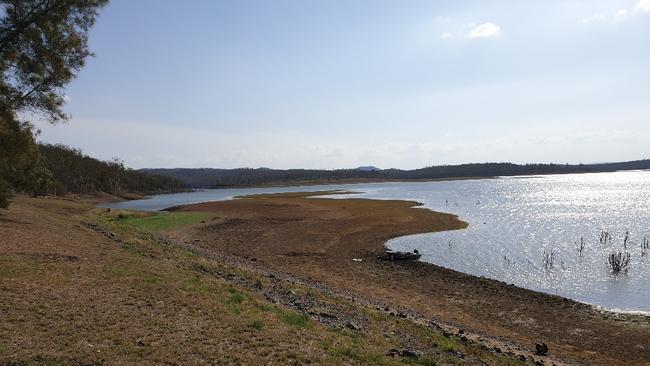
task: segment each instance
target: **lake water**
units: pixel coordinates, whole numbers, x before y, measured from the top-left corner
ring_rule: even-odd
[[[471,225],[467,229],[402,237],[391,240],[387,245],[392,249],[410,251],[417,248],[422,254],[422,260],[470,274],[492,278],[526,288],[562,296],[614,310],[650,312],[650,250],[643,256],[642,247],[645,236],[650,240],[650,171],[629,171],[610,173],[558,175],[436,182],[392,183],[239,189],[207,190],[189,193],[156,196],[152,199],[114,203],[110,207],[146,210],[157,210],[178,204],[229,199],[236,195],[273,192],[330,190],[335,189],[353,190],[362,194],[338,196],[331,198],[359,197],[381,199],[404,199],[422,202],[424,208],[456,214]],[[630,264],[626,272],[614,276],[609,269],[607,256],[614,251],[630,252]],[[603,244],[600,239],[601,231],[607,231],[612,237],[610,242]],[[625,247],[623,243],[626,232],[630,235]],[[580,252],[581,241],[585,247]],[[552,255],[552,263],[547,259]]]

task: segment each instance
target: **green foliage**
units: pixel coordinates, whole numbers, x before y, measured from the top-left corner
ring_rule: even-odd
[[[0,207],[6,208],[14,191],[27,191],[31,193],[35,193],[49,184],[49,177],[39,156],[34,139],[31,125],[20,122],[10,113],[0,111]]]
[[[115,223],[124,224],[135,228],[141,231],[151,232],[155,233],[163,230],[185,225],[196,223],[204,220],[208,218],[209,214],[198,212],[162,212],[160,213],[134,214],[130,215],[120,214],[112,218],[111,221]]]
[[[65,100],[63,89],[76,75],[84,65],[86,58],[92,54],[88,48],[88,32],[94,23],[99,11],[108,1],[104,0],[24,0],[18,1],[0,0],[0,6],[3,11],[0,20],[0,103],[5,109],[14,113],[29,112],[40,114],[53,123],[68,119],[62,110]]]
[[[48,190],[51,182],[50,175],[39,155],[35,141],[33,127],[30,123],[19,120],[18,116],[28,114],[40,116],[53,123],[68,119],[62,109],[65,101],[64,88],[82,68],[86,59],[89,55],[87,34],[101,8],[106,4],[108,0],[0,0],[0,207],[6,208],[14,191],[26,191],[36,195]]]
[[[83,154],[81,150],[62,145],[40,144],[39,149],[47,167],[52,172],[54,183],[54,194],[64,194],[70,192],[83,194],[101,191],[116,194],[127,192],[149,194],[176,192],[184,190],[184,183],[177,179],[146,174],[126,168],[120,160],[116,158],[108,162],[95,159]]]

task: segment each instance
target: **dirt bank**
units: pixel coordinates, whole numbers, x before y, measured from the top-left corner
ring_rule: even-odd
[[[475,277],[421,262],[387,262],[376,259],[388,239],[403,235],[464,228],[466,224],[454,216],[415,208],[416,202],[355,199],[337,200],[305,197],[310,193],[293,193],[253,196],[230,201],[214,202],[176,207],[174,211],[201,211],[213,213],[214,218],[201,224],[176,230],[172,234],[177,238],[208,251],[227,253],[250,258],[268,267],[302,276],[329,286],[393,304],[445,322],[457,324],[469,332],[487,337],[504,338],[531,350],[536,342],[546,342],[552,355],[562,359],[590,364],[617,365],[650,365],[650,317],[602,313],[589,306],[566,299],[522,289],[497,281]]]

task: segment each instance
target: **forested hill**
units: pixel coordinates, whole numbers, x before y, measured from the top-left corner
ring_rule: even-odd
[[[180,168],[176,169],[141,169],[145,173],[173,177],[184,181],[188,187],[199,188],[213,188],[258,185],[281,184],[287,184],[305,182],[318,182],[327,183],[338,182],[396,180],[418,180],[452,178],[485,177],[521,175],[579,173],[592,172],[609,172],[620,170],[650,169],[650,159],[616,163],[565,165],[557,164],[534,164],[490,163],[432,166],[424,168],[411,170],[389,169],[363,169],[316,170],[298,169],[280,170],[264,168],[216,169],[203,168],[197,169]]]
[[[53,145],[49,144],[39,144],[38,147],[44,168],[39,176],[41,183],[34,186],[35,193],[42,194],[52,193],[59,194],[72,193],[87,194],[101,192],[116,194],[128,193],[149,194],[178,192],[186,189],[184,181],[168,176],[163,176],[145,173],[125,167],[120,160],[108,161],[102,161],[83,154],[80,150],[60,144]]]

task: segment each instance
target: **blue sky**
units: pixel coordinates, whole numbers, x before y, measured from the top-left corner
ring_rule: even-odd
[[[132,167],[209,167],[340,168],[371,164],[381,167],[415,168],[430,165],[489,161],[582,163],[650,158],[650,0],[570,1],[300,1],[138,1],[112,0],[92,30],[90,44],[96,55],[68,88],[70,122],[55,126],[40,124],[42,141],[67,143],[103,160],[118,156]]]

